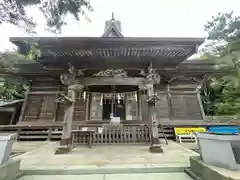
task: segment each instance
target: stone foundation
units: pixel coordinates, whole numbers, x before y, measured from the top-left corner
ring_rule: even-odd
[[[149,147],[149,151],[152,153],[163,153],[163,150],[161,146],[160,142],[158,138],[152,138],[151,146]]]
[[[57,147],[57,148],[55,152],[56,155],[61,154],[65,154],[69,153],[72,149],[73,148],[69,145],[65,145],[67,146],[61,146]]]
[[[20,160],[10,160],[6,162],[1,165],[0,166],[0,179],[3,180],[14,180],[19,178],[22,174],[19,169],[20,169]]]
[[[231,177],[229,176],[231,175],[224,175],[219,169],[219,171],[206,164],[202,161],[200,157],[196,156],[197,157],[190,157],[190,165],[191,165],[190,169],[186,169],[186,173],[191,176],[191,177],[195,179],[212,180],[239,180],[239,178]]]
[[[61,139],[60,142],[60,146],[65,146],[71,144],[72,144],[72,138],[69,138],[65,139]]]

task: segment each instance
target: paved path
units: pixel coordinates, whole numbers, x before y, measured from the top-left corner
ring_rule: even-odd
[[[12,149],[12,152],[22,152],[20,153],[31,151],[39,148],[49,143],[48,141],[38,141],[40,142],[36,141],[19,141],[17,142],[18,141],[14,142]]]
[[[71,153],[64,155],[54,155],[55,150],[57,143],[49,143],[44,145],[37,149],[15,158],[17,159],[21,159],[21,170],[29,170],[33,169],[37,170],[46,169],[90,169],[113,168],[128,168],[133,167],[140,168],[163,167],[189,167],[189,157],[198,155],[196,153],[174,142],[170,141],[168,145],[163,146],[164,153],[160,154],[153,154],[148,151],[148,145],[142,145],[144,146],[136,145],[96,145],[91,148],[90,149],[84,146],[81,146],[73,149]]]
[[[95,175],[74,175],[54,176],[26,176],[19,179],[20,180],[75,180],[73,179],[82,180],[192,180],[190,177],[183,173],[151,173],[147,174],[115,174]]]
[[[49,142],[35,145],[39,148],[30,147],[33,150],[12,159],[22,159],[20,169],[28,174],[18,180],[66,180],[70,179],[87,180],[120,180],[124,179],[129,180],[155,180],[153,179],[164,180],[168,179],[173,180],[192,180],[183,171],[184,168],[189,167],[189,157],[198,155],[195,152],[174,142],[169,141],[169,145],[163,145],[164,153],[158,154],[153,154],[148,151],[148,145],[95,145],[90,149],[85,146],[81,146],[73,149],[71,153],[63,155],[54,155],[57,143]],[[18,149],[22,149],[19,146]]]

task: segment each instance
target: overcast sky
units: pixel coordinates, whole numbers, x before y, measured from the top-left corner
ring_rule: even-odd
[[[71,17],[67,17],[68,25],[63,28],[61,36],[101,36],[103,33],[105,21],[111,19],[111,13],[114,11],[115,19],[120,20],[122,24],[122,32],[124,36],[131,37],[189,37],[204,37],[206,33],[204,31],[204,25],[211,17],[219,12],[228,12],[233,10],[234,12],[239,13],[240,11],[240,0],[90,0],[90,1],[94,9],[93,13],[89,13],[92,23],[87,23],[83,18],[81,22],[77,22]],[[8,24],[0,25],[0,50],[12,48],[11,44],[8,40],[9,37],[24,36],[28,36],[23,30]],[[37,28],[37,36],[57,36],[43,30],[45,26],[41,13],[35,7],[29,10],[30,15],[33,15],[39,24]]]

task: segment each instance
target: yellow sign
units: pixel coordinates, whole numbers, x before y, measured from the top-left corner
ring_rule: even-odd
[[[186,127],[182,128],[184,127],[180,127],[178,128],[174,128],[175,132],[176,135],[185,134],[189,134],[195,132],[204,132],[207,130],[203,127],[192,127],[186,128],[188,127],[184,128]]]

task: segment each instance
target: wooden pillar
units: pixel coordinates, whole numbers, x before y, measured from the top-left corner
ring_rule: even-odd
[[[54,153],[57,154],[64,154],[69,152],[72,148],[72,139],[71,135],[72,129],[72,125],[74,110],[75,105],[76,101],[76,91],[81,91],[83,87],[84,86],[81,86],[77,85],[77,87],[73,85],[74,86],[69,87],[69,91],[68,94],[70,97],[70,98],[66,96],[60,95],[63,96],[65,105],[65,111],[63,123],[63,128],[62,135],[60,143],[60,147],[58,147],[56,152]]]
[[[149,124],[150,122],[149,128],[151,135],[151,144],[150,149],[149,147],[150,152],[155,153],[159,153],[163,152],[159,139],[158,132],[158,128],[156,116],[156,108],[155,103],[157,99],[157,97],[155,95],[153,84],[149,84],[148,87],[148,100],[149,118]]]
[[[88,121],[89,119],[89,97],[90,99],[89,93],[86,93],[86,98],[85,102],[86,100],[86,104],[85,108],[86,106],[85,111],[85,121]]]
[[[126,120],[133,120],[133,117],[131,113],[131,107],[132,109],[131,100],[130,98],[126,93],[125,98],[125,108]]]
[[[138,97],[137,95],[138,101],[138,117],[139,121],[142,121],[142,107],[141,102],[142,102],[139,90],[138,92]]]
[[[23,121],[27,106],[28,102],[29,94],[29,87],[25,93],[25,99],[22,106],[21,111],[19,118],[18,124],[19,123],[21,123]]]
[[[197,97],[198,103],[200,107],[201,115],[203,120],[206,120],[206,118],[203,105],[202,102],[199,88],[197,91]]]
[[[125,111],[125,120],[128,120],[128,103],[127,96],[125,93],[124,97]]]
[[[75,93],[77,92],[73,91],[72,93],[72,97],[71,98],[72,102],[69,102],[65,103],[65,110],[63,122],[63,128],[62,135],[60,143],[61,146],[67,146],[71,144],[72,143],[71,140],[72,121],[73,120],[74,106],[75,105],[74,101],[76,101],[75,98]]]
[[[15,107],[13,112],[11,118],[9,125],[12,125],[16,115],[17,109],[16,107]]]
[[[149,115],[148,110],[148,105],[146,99],[147,101],[147,94],[143,94],[143,92],[141,92],[140,97],[141,101],[140,105],[141,107],[141,111],[142,121],[147,123],[147,125],[149,120],[148,113]]]
[[[56,103],[55,108],[53,122],[56,122],[58,117],[59,103]],[[61,86],[60,85],[57,87],[56,98],[57,99],[58,99],[60,90],[61,90]]]
[[[171,93],[170,86],[171,85],[167,84],[167,97],[168,101],[169,113],[169,119],[172,120],[172,114],[173,114],[172,110],[171,97]]]

